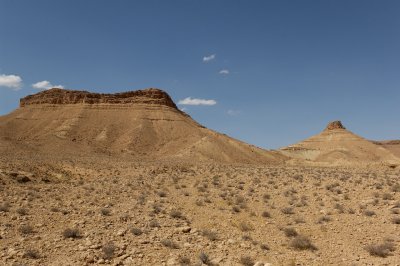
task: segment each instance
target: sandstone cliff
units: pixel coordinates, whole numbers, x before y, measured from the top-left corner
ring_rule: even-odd
[[[120,93],[111,94],[93,93],[86,91],[65,90],[63,89],[54,88],[49,90],[43,91],[33,95],[26,96],[20,100],[20,108],[28,105],[49,104],[151,104],[168,106],[177,109],[175,104],[167,93],[159,89],[152,88],[143,90],[131,91]]]

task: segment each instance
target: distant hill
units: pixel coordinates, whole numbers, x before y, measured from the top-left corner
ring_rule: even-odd
[[[398,157],[400,158],[400,140],[389,140],[385,141],[371,141],[375,144],[380,145],[385,148],[392,152],[394,154]]]
[[[53,155],[64,154],[68,156],[90,156],[98,154],[108,154],[114,156],[127,156],[139,160],[163,159],[168,160],[203,161],[231,163],[278,163],[284,161],[286,157],[277,152],[267,151],[234,139],[201,126],[188,115],[179,110],[168,94],[158,89],[149,89],[112,94],[91,93],[86,91],[74,91],[55,88],[25,97],[20,100],[20,107],[8,115],[0,117],[0,138],[3,143],[2,147],[13,147],[35,151],[40,154]]]
[[[296,144],[285,147],[281,149],[281,152],[286,155],[293,158],[317,162],[341,164],[358,163],[398,163],[400,159],[382,145],[377,145],[351,132],[344,127],[340,121],[333,121],[320,133]]]

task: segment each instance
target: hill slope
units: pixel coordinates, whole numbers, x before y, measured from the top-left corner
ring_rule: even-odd
[[[293,145],[281,149],[282,153],[293,158],[301,159],[318,162],[331,163],[382,163],[380,162],[395,163],[400,159],[393,155],[390,151],[363,138],[345,129],[340,121],[335,121],[330,123],[329,123],[325,130],[319,134]]]
[[[169,159],[211,161],[235,163],[276,163],[283,160],[284,156],[276,152],[271,152],[247,144],[205,128],[196,122],[189,116],[178,109],[167,93],[157,89],[150,89],[114,94],[101,94],[82,91],[74,91],[58,89],[51,89],[21,99],[19,108],[8,115],[0,117],[0,137],[4,143],[50,155],[62,153],[68,155],[89,156],[96,153],[118,156],[132,156],[138,159],[150,160],[155,159]]]
[[[374,144],[379,145],[380,145],[386,149],[390,151],[395,155],[400,158],[400,140],[389,140],[385,141],[373,141]]]

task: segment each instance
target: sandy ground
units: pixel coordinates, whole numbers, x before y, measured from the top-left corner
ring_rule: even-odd
[[[103,157],[68,160],[54,158],[52,160],[0,157],[0,257],[3,265],[253,265],[258,262],[268,265],[400,265],[400,198],[399,169],[384,167],[342,168],[302,166],[264,166],[205,164],[192,165],[161,162],[131,162]]]

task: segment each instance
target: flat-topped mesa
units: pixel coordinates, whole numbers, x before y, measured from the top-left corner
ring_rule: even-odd
[[[341,122],[342,121],[333,121],[329,123],[325,129],[325,131],[337,129],[346,129]]]
[[[161,105],[171,107],[177,109],[177,107],[169,95],[162,90],[154,88],[112,94],[94,93],[86,91],[66,90],[64,89],[54,88],[49,90],[43,91],[33,95],[29,95],[20,99],[20,107],[31,105],[51,104],[55,105],[72,104],[138,104]]]

